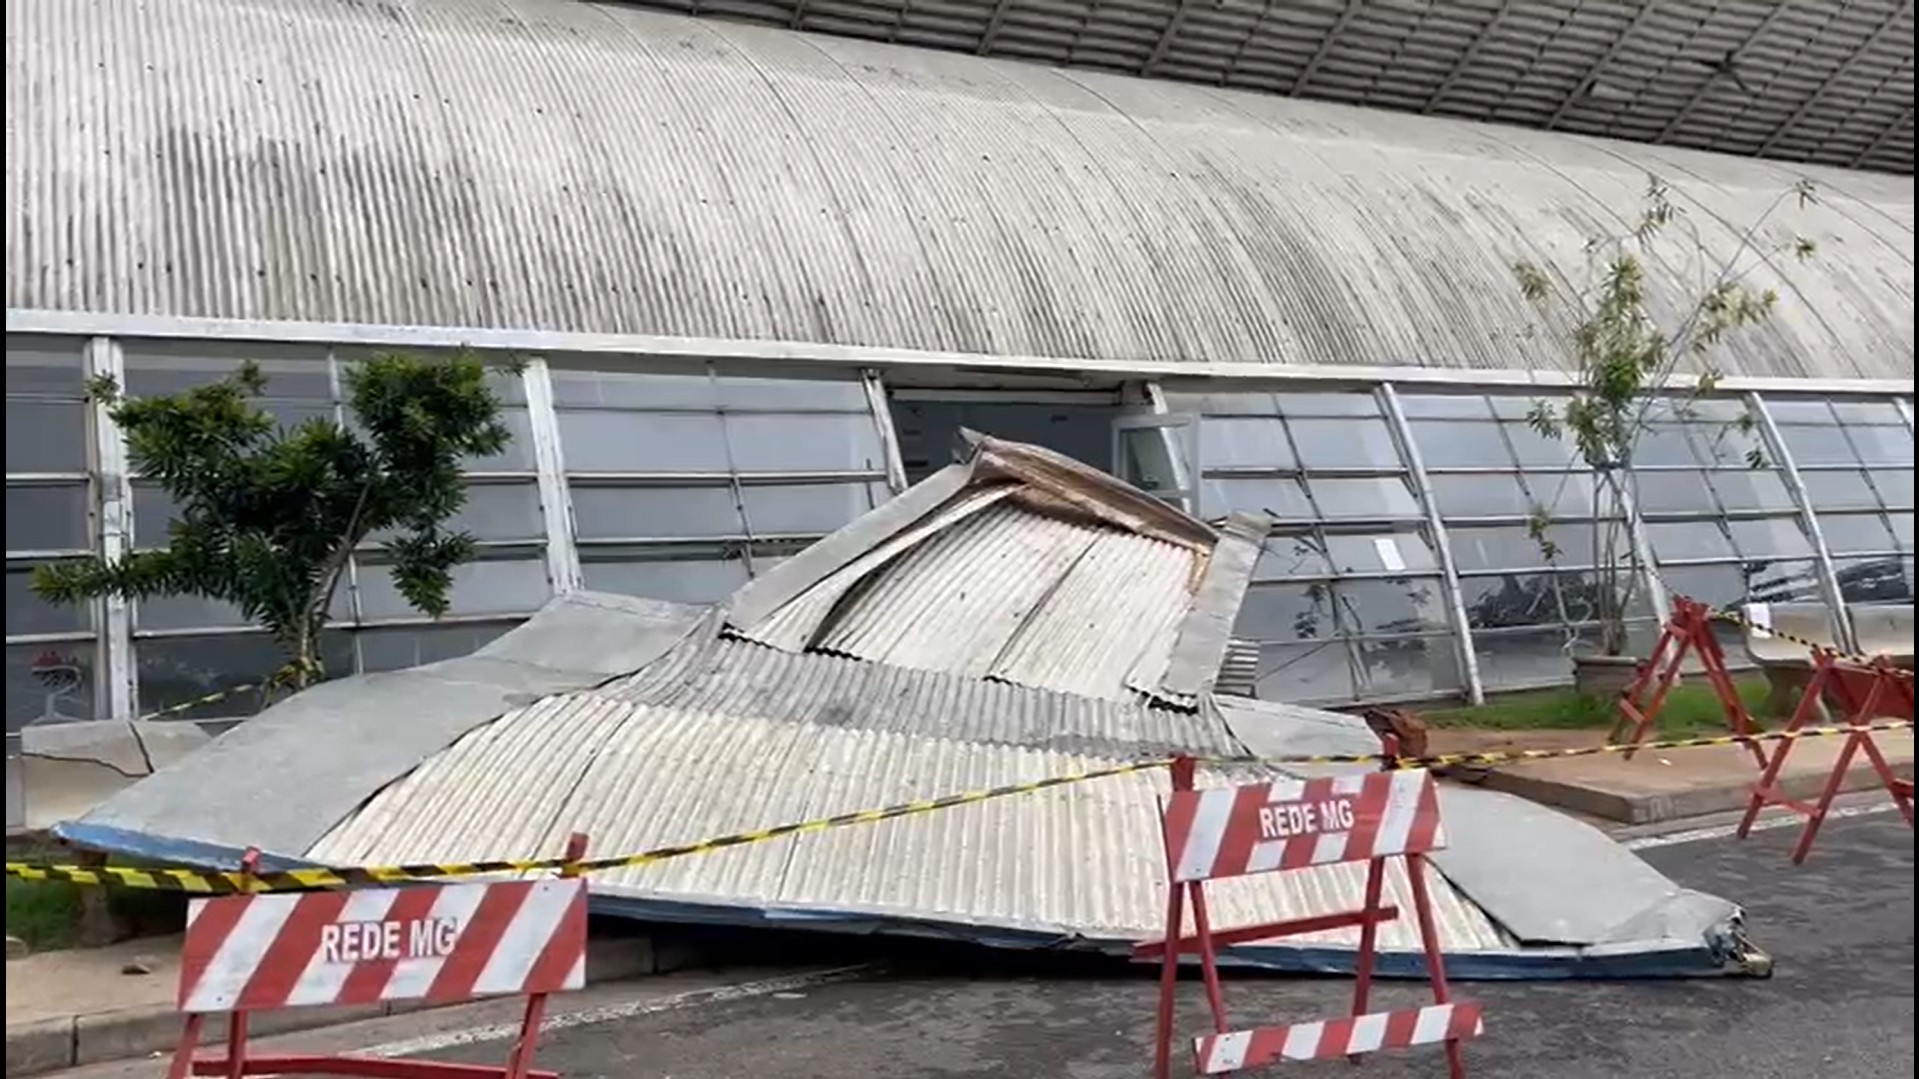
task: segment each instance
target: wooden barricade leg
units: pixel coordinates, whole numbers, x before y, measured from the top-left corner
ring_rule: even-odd
[[[1792,854],[1792,864],[1801,865],[1809,854],[1819,831],[1843,787],[1855,755],[1861,753],[1865,755],[1881,784],[1891,796],[1910,827],[1912,823],[1910,800],[1901,788],[1900,781],[1876,744],[1870,724],[1892,707],[1901,695],[1896,673],[1882,660],[1872,667],[1873,675],[1863,699],[1857,701],[1840,677],[1841,694],[1849,710],[1848,726],[1852,728],[1818,798],[1807,814],[1806,824]],[[1911,717],[1910,696],[1905,694],[1907,702],[1905,716]]]
[[[1757,728],[1728,671],[1722,646],[1712,631],[1711,609],[1695,601],[1680,599],[1649,659],[1642,665],[1634,682],[1617,701],[1618,715],[1607,737],[1611,744],[1629,746],[1621,755],[1630,760],[1652,731],[1672,689],[1677,685],[1681,668],[1688,654],[1697,653],[1706,677],[1718,697],[1732,733],[1749,736]],[[1767,755],[1757,742],[1746,742],[1746,746],[1762,769],[1767,764]]]
[[[508,1059],[505,1079],[526,1079],[530,1073],[545,1012],[547,993],[535,993],[528,996],[523,1015],[522,1026]],[[569,864],[562,871],[562,876],[569,878],[580,876],[576,865],[586,857],[588,837],[580,833],[572,833],[568,839],[564,856]]]
[[[1750,795],[1745,812],[1735,832],[1737,838],[1746,839],[1761,812],[1768,804],[1783,804],[1798,809],[1786,796],[1779,784],[1779,778],[1794,743],[1788,736],[1775,747]],[[1800,700],[1782,733],[1790,734],[1800,730],[1822,713],[1822,702],[1828,686],[1832,684],[1835,671],[1833,657],[1824,653],[1815,653],[1813,657],[1814,670],[1806,685]]]
[[[1185,917],[1184,912],[1185,886],[1174,877],[1174,867],[1169,858],[1166,866],[1168,875],[1168,906],[1160,982],[1160,996],[1156,1025],[1154,1067],[1154,1079],[1171,1079],[1172,1044],[1174,1035],[1178,968]],[[1177,792],[1194,790],[1195,763],[1191,757],[1176,758],[1170,768],[1172,786]],[[1164,833],[1163,817],[1160,825]]]

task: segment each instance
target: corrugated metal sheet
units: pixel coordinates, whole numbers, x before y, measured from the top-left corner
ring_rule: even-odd
[[[1531,319],[1508,272],[1516,258],[1543,259],[1576,278],[1586,235],[1632,212],[1648,169],[1665,175],[1717,254],[1792,181],[1780,167],[1693,153],[961,56],[559,0],[438,0],[354,5],[308,0],[24,0],[8,5],[8,307],[15,308],[790,340],[1012,355],[1524,369],[1555,360],[1518,331]],[[1728,348],[1729,374],[1905,378],[1913,374],[1911,179],[1814,170],[1830,190],[1800,223],[1830,254],[1781,280],[1781,316]],[[1691,279],[1685,251],[1659,251],[1658,280]]]
[[[1226,656],[1219,673],[1215,691],[1222,695],[1251,698],[1256,696],[1257,686],[1258,642],[1239,638],[1229,640]]]
[[[586,831],[602,850],[641,850],[948,792],[1008,784],[1110,765],[1115,759],[893,731],[639,705],[584,693],[541,703],[480,729],[377,797],[308,852],[317,861],[358,864],[536,856],[560,849],[569,831]],[[1129,776],[852,829],[763,843],[596,877],[595,894],[751,908],[828,911],[1120,941],[1152,936],[1163,918],[1163,859],[1158,853],[1157,801],[1166,779],[1156,774]],[[1222,883],[1214,893],[1217,924],[1240,924],[1357,906],[1364,868],[1350,866]],[[1435,875],[1442,935],[1451,951],[1497,951],[1517,946],[1483,912]],[[1382,928],[1382,946],[1400,951],[1417,948],[1416,927],[1404,919]],[[1356,930],[1323,935],[1318,942],[1353,946]],[[1389,885],[1401,902],[1410,902],[1402,875]]]

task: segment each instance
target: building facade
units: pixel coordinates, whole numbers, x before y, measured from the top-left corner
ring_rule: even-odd
[[[1280,521],[1237,631],[1260,644],[1260,695],[1312,703],[1463,697],[1565,681],[1568,650],[1592,632],[1593,528],[1621,528],[1650,558],[1643,627],[1678,593],[1720,604],[1799,601],[1844,604],[1912,602],[1912,177],[1778,163],[937,52],[562,0],[334,4],[303,0],[188,0],[166,5],[36,0],[8,6],[7,727],[65,718],[247,715],[276,654],[235,612],[192,600],[55,610],[32,598],[27,575],[41,561],[162,542],[170,512],[164,495],[130,474],[110,416],[83,398],[88,378],[111,374],[132,393],[166,392],[259,360],[276,417],[341,416],[341,370],[375,350],[473,350],[525,365],[497,383],[517,437],[500,458],[472,462],[464,524],[483,544],[438,623],[410,615],[370,548],[355,558],[328,659],[331,674],[385,670],[469,652],[568,588],[712,601],[952,459],[963,428],[1058,448],[1208,516],[1262,508]],[[1633,214],[1649,173],[1669,183],[1701,246],[1659,248],[1650,259],[1660,302],[1675,302],[1698,257],[1726,256],[1802,175],[1822,193],[1791,219],[1825,254],[1804,266],[1754,268],[1781,296],[1779,316],[1724,350],[1725,379],[1697,411],[1663,417],[1642,454],[1632,518],[1595,524],[1591,476],[1523,419],[1533,401],[1564,392],[1566,356],[1537,334],[1509,267],[1523,257],[1575,279],[1586,239]],[[1551,508],[1560,555],[1548,565],[1526,524],[1536,505]]]

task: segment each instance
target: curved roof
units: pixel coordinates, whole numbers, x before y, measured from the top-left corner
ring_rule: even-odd
[[[447,0],[354,4],[298,0],[180,0],[167,4],[25,0],[8,6],[8,308],[774,340],[1067,358],[1522,368],[1556,362],[1519,331],[1529,322],[1508,267],[1523,256],[1578,274],[1584,237],[1634,210],[1649,169],[1668,178],[1710,244],[1725,248],[1799,173],[1763,162],[919,50],[561,0]],[[1908,378],[1913,372],[1912,178],[1813,170],[1828,196],[1800,222],[1829,254],[1793,271],[1780,318],[1736,347],[1722,366],[1738,375]]]

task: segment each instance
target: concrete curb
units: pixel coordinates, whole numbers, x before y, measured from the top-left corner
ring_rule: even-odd
[[[12,1077],[38,1074],[67,1068],[170,1052],[179,1040],[182,1018],[171,1006],[154,1006],[109,1012],[65,1015],[6,1026],[6,1076]],[[651,937],[639,936],[595,940],[589,948],[587,978],[589,985],[673,972],[694,965],[698,956],[676,942],[660,941],[658,949]],[[283,1034],[426,1010],[432,1006],[406,1002],[390,1004],[331,1008],[310,1008],[253,1014],[248,1031],[258,1035]],[[209,1017],[202,1044],[222,1044],[226,1036],[226,1017]]]
[[[1752,780],[1703,786],[1677,791],[1645,794],[1617,792],[1517,771],[1490,770],[1475,778],[1473,785],[1499,791],[1557,808],[1630,825],[1652,824],[1744,810],[1752,791]],[[1790,773],[1782,777],[1781,785],[1789,797],[1806,801],[1820,794],[1829,775],[1823,771]],[[1878,777],[1868,769],[1854,768],[1846,777],[1841,794],[1877,787]],[[1895,774],[1911,779],[1914,770],[1912,760],[1890,760]]]

